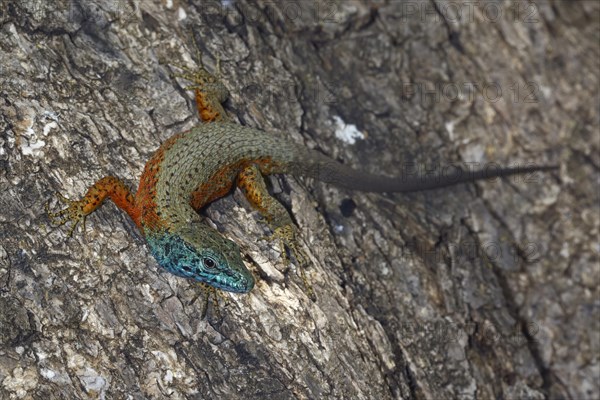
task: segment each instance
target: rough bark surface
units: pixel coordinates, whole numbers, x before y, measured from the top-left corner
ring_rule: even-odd
[[[0,21],[0,398],[247,398],[574,399],[599,398],[598,214],[599,140],[599,3],[595,1],[555,2],[253,1],[85,1],[1,0]],[[204,212],[209,220],[241,246],[259,282],[249,295],[229,295],[220,319],[211,306],[205,319],[198,285],[160,271],[131,220],[109,202],[88,219],[85,235],[50,226],[43,206],[57,192],[78,199],[96,179],[115,174],[135,188],[146,160],[165,138],[198,124],[191,93],[171,77],[168,62],[195,66],[192,30],[211,70],[220,56],[224,83],[232,93],[225,109],[241,123],[284,134],[354,167],[393,176],[417,164],[420,172],[457,162],[561,164],[561,171],[410,195],[380,195],[351,192],[289,177],[271,178],[274,192],[289,208],[302,231],[303,244],[313,263],[307,271],[318,300],[308,300],[297,272],[284,266],[275,245],[257,239],[269,233],[238,191],[212,205]],[[364,137],[351,144],[339,124],[354,124]]]

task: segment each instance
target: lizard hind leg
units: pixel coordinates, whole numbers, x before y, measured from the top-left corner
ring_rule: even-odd
[[[291,264],[286,249],[289,250],[299,264],[299,270],[305,290],[309,298],[315,300],[314,291],[305,274],[304,269],[308,264],[308,258],[299,245],[298,234],[298,230],[284,206],[268,193],[267,187],[259,168],[256,164],[251,164],[242,170],[239,174],[237,180],[237,186],[241,188],[249,202],[265,217],[274,234],[267,239],[277,241],[281,252],[282,257],[286,265]]]

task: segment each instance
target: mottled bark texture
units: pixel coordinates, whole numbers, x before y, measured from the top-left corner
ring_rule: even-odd
[[[521,399],[591,399],[599,397],[598,225],[599,127],[599,3],[595,1],[560,2],[374,1],[174,1],[2,0],[0,11],[0,398],[168,398]],[[68,228],[51,228],[43,206],[58,191],[73,199],[83,195],[86,187],[105,175],[119,176],[135,188],[146,160],[163,140],[198,123],[192,93],[183,90],[184,82],[173,79],[167,61],[194,67],[193,31],[209,69],[221,58],[224,82],[232,94],[225,108],[235,120],[314,147],[348,165],[383,174],[440,172],[451,163],[560,163],[560,172],[486,182],[412,195],[380,195],[351,192],[288,177],[271,178],[273,191],[293,213],[313,265],[306,271],[318,299],[308,300],[296,269],[283,266],[277,245],[258,239],[269,233],[238,191],[210,206],[204,215],[239,245],[259,282],[250,295],[229,295],[220,319],[211,306],[202,320],[203,302],[198,285],[160,271],[131,220],[110,203],[88,218],[86,233],[67,239]]]

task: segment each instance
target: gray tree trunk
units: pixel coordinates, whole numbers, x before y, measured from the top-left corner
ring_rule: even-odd
[[[85,1],[2,0],[0,11],[0,235],[0,398],[229,398],[580,399],[599,398],[598,226],[599,126],[599,2],[543,2],[265,1]],[[119,176],[135,189],[145,162],[163,140],[198,123],[192,93],[183,89],[184,82],[170,78],[169,62],[195,66],[192,30],[211,70],[217,57],[222,60],[223,80],[232,93],[225,109],[239,123],[283,134],[355,168],[387,175],[441,172],[452,163],[561,164],[560,172],[530,175],[407,195],[383,195],[352,192],[293,177],[273,177],[273,191],[294,216],[312,265],[306,272],[316,291],[316,302],[308,299],[296,269],[284,267],[276,245],[258,239],[269,232],[238,191],[209,206],[205,214],[223,233],[238,242],[259,282],[249,295],[228,295],[219,317],[211,305],[206,319],[199,285],[160,270],[128,216],[109,202],[88,219],[85,235],[79,230],[68,240],[68,227],[51,227],[43,206],[57,192],[78,199],[95,180],[107,175]]]

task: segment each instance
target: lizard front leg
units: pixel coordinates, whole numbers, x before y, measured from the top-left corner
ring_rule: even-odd
[[[126,185],[119,179],[113,176],[107,176],[97,181],[88,190],[85,196],[81,199],[76,201],[68,199],[62,195],[58,193],[58,199],[67,204],[66,208],[57,212],[51,212],[49,208],[49,204],[46,204],[46,211],[52,223],[59,226],[71,221],[73,224],[68,235],[71,236],[78,223],[82,222],[84,232],[85,230],[85,221],[86,217],[97,209],[107,197],[111,198],[117,206],[127,212],[138,226],[140,214],[135,204],[135,199]]]
[[[172,77],[177,77],[185,79],[194,83],[183,88],[186,90],[194,90],[197,110],[201,120],[206,123],[227,121],[228,118],[222,105],[229,96],[229,92],[220,80],[221,72],[221,66],[220,59],[217,57],[216,74],[210,73],[204,66],[202,59],[202,53],[197,49],[197,58],[196,62],[200,65],[197,69],[190,69],[184,66],[171,63],[169,64],[184,71],[183,73],[178,73],[172,74]],[[199,49],[197,43],[195,48]]]
[[[266,219],[273,232],[271,239],[277,240],[285,263],[289,265],[290,261],[287,255],[286,248],[293,254],[299,264],[299,271],[308,295],[312,300],[314,297],[314,292],[305,275],[304,269],[308,264],[308,258],[298,243],[298,230],[284,206],[268,193],[266,184],[258,166],[255,163],[243,169],[239,174],[237,178],[237,186],[242,189],[246,197],[255,209],[257,209]]]

